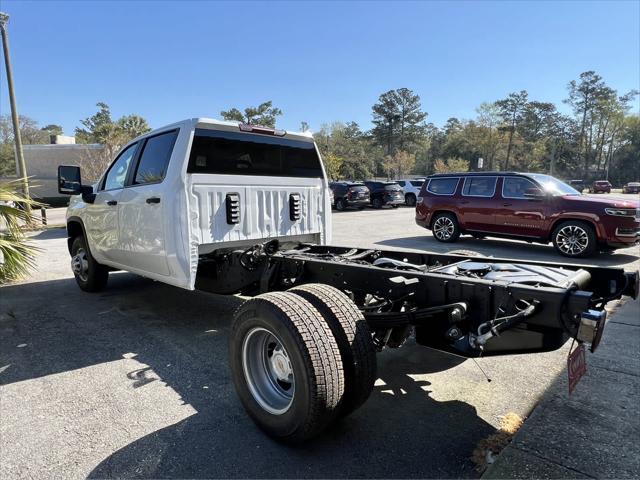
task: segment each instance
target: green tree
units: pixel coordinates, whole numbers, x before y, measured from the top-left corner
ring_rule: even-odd
[[[138,115],[132,114],[120,118],[116,123],[120,133],[127,142],[132,139],[144,134],[151,130],[146,120],[142,117]]]
[[[96,103],[98,111],[93,115],[80,122],[84,128],[76,127],[76,143],[93,144],[99,144],[104,147],[100,150],[87,149],[79,165],[83,168],[83,174],[87,176],[87,180],[95,180],[104,170],[114,158],[121,147],[136,137],[150,131],[150,127],[145,119],[135,114],[123,116],[114,122],[109,106],[103,102]]]
[[[282,115],[283,111],[272,105],[272,101],[267,101],[256,107],[248,107],[244,109],[244,113],[236,108],[232,108],[226,111],[221,111],[220,114],[224,120],[231,121],[236,121],[248,124],[264,126],[272,128],[275,128],[277,117]]]
[[[524,89],[518,93],[515,92],[508,95],[507,98],[497,101],[498,112],[504,123],[503,129],[509,132],[506,156],[504,164],[504,170],[508,169],[513,146],[514,135],[518,124],[521,119],[523,112],[527,104],[528,94]]]
[[[388,177],[393,178],[402,178],[412,172],[415,166],[416,160],[415,154],[412,154],[405,151],[399,150],[395,154],[386,156],[385,158],[384,167]]]
[[[2,115],[0,118],[0,176],[11,176],[16,174],[16,167],[14,135],[12,120],[10,115]],[[47,132],[39,128],[37,121],[27,116],[19,116],[19,125],[22,142],[24,145],[39,144],[45,144],[49,143],[49,136]]]
[[[469,168],[469,164],[466,160],[458,158],[450,158],[446,160],[438,159],[435,162],[435,171],[438,173],[449,173],[466,172]]]
[[[323,157],[324,163],[325,168],[327,176],[332,180],[338,180],[340,177],[340,173],[344,160],[344,159],[335,153],[331,152]]]
[[[609,178],[615,184],[621,185],[630,181],[640,181],[640,115],[629,115],[624,118],[616,140],[610,155]]]
[[[405,150],[414,152],[417,146],[424,137],[426,132],[424,122],[427,116],[426,112],[422,111],[420,97],[408,88],[399,88],[401,89],[387,91],[380,96],[377,103],[372,106],[374,128],[372,129],[371,134],[376,144],[383,147],[386,155],[392,155],[398,150]]]
[[[18,204],[30,204],[32,209],[37,208],[43,205],[20,193],[21,187],[21,181],[12,181],[0,181],[0,223],[3,227],[0,231],[0,284],[19,279],[35,266],[34,257],[38,250],[24,233],[23,227],[34,222],[33,216],[26,209],[17,207]]]
[[[322,125],[319,131],[314,134],[314,138],[324,159],[329,155],[334,155],[341,160],[338,176],[333,178],[364,179],[371,176],[374,172],[377,155],[369,137],[362,132],[358,124],[354,122],[343,123],[335,122],[329,125]]]
[[[603,102],[606,97],[611,97],[613,91],[606,85],[601,76],[594,71],[587,71],[580,74],[578,81],[573,80],[568,84],[569,96],[564,102],[571,106],[577,119],[579,119],[579,134],[577,138],[578,150],[583,159],[583,175],[587,176],[589,171],[592,160],[592,147],[594,116],[598,104]]]
[[[53,135],[64,135],[62,126],[55,124],[50,124],[41,128],[40,130],[50,136]]]

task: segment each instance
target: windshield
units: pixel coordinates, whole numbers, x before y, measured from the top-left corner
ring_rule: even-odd
[[[543,188],[546,192],[550,193],[555,196],[568,195],[582,195],[577,190],[563,182],[549,175],[541,174],[530,174],[530,177],[534,178]]]

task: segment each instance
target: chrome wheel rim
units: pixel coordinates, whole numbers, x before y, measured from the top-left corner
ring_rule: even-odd
[[[79,248],[74,255],[71,260],[71,267],[74,275],[84,282],[88,281],[88,258],[86,253],[83,248]]]
[[[566,226],[559,230],[556,236],[556,243],[560,251],[569,255],[578,255],[582,253],[587,249],[589,242],[588,234],[582,227],[571,225],[570,226]]]
[[[242,364],[245,377],[248,387],[255,401],[266,411],[275,415],[283,415],[291,406],[295,392],[295,378],[289,356],[281,341],[270,331],[260,326],[249,331],[243,340],[242,353]]]
[[[450,218],[446,217],[438,217],[434,223],[433,229],[434,235],[437,239],[442,240],[446,240],[450,239],[453,235],[455,230],[455,226],[453,222]]]

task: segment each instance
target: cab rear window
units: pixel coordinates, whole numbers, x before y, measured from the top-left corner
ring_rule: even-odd
[[[323,176],[320,160],[313,143],[277,137],[239,132],[231,132],[201,129],[196,129],[188,166],[188,173],[272,176],[319,178]]]
[[[427,191],[437,195],[453,195],[455,192],[459,181],[459,177],[450,177],[448,178],[436,178],[430,179],[429,183],[427,187]]]

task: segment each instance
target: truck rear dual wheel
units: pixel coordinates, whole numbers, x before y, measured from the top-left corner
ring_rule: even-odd
[[[329,326],[338,345],[345,374],[345,391],[339,410],[339,416],[347,416],[361,406],[369,397],[377,376],[376,351],[372,341],[372,335],[364,316],[352,300],[341,291],[331,286],[323,284],[306,284],[289,290],[302,297],[314,306],[322,315],[325,321]]]
[[[370,394],[376,375],[375,352],[368,327],[358,309],[348,297],[336,289],[325,285],[312,284],[298,287],[288,292],[269,292],[247,301],[236,312],[230,338],[230,364],[237,393],[245,409],[258,426],[272,437],[287,442],[302,441],[315,436],[340,416],[347,415],[364,403]]]
[[[330,328],[316,308],[302,297],[290,292],[269,292],[246,301],[236,312],[230,336],[230,365],[237,394],[248,414],[261,429],[274,438],[288,442],[301,441],[315,436],[337,417],[344,390],[344,372],[339,348]]]

